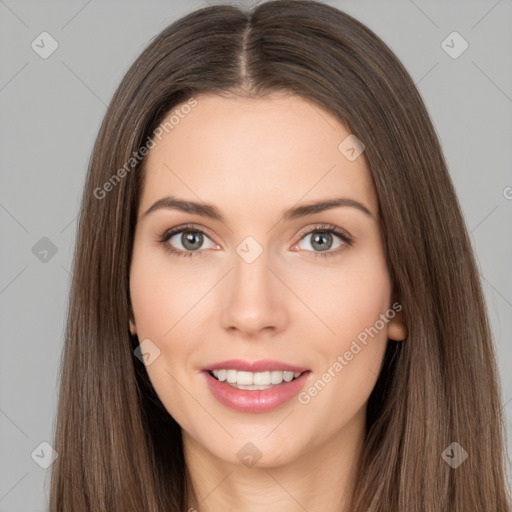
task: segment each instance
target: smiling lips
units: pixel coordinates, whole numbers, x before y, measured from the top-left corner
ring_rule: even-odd
[[[290,399],[297,394],[304,385],[311,371],[306,368],[290,365],[279,361],[263,360],[253,362],[240,360],[230,360],[209,365],[201,370],[206,377],[208,387],[220,403],[240,412],[264,412],[272,410]]]

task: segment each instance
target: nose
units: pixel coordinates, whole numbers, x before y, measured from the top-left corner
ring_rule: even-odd
[[[230,332],[246,338],[255,338],[263,336],[274,336],[286,329],[288,322],[288,315],[285,303],[287,299],[286,288],[278,276],[279,272],[269,266],[267,251],[263,252],[255,261],[249,263],[236,254],[234,260],[234,267],[226,278],[223,289],[222,308],[221,318],[223,328]]]

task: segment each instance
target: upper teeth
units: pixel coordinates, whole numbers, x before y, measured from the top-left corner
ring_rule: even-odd
[[[280,371],[273,371],[255,372],[239,371],[232,369],[223,369],[219,370],[212,370],[213,375],[220,381],[226,381],[229,383],[235,383],[241,385],[261,385],[280,384],[283,380],[289,383],[292,379],[300,376],[302,372]]]

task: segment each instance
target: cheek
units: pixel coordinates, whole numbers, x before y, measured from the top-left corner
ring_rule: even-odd
[[[371,327],[390,306],[392,286],[384,255],[378,246],[371,251],[349,253],[335,265],[323,266],[297,273],[301,278],[296,277],[294,290],[305,302],[314,315],[309,315],[312,319],[311,330],[316,325],[315,331],[321,333],[327,352],[331,348],[342,349],[367,328]],[[287,279],[293,279],[290,274]],[[383,329],[385,335],[387,329]]]
[[[162,341],[171,339],[174,332],[178,330],[183,322],[189,321],[188,314],[201,297],[208,292],[208,280],[200,279],[198,275],[184,272],[183,265],[177,264],[165,253],[163,249],[147,248],[142,244],[135,246],[130,273],[130,293],[139,339],[148,338]]]
[[[363,407],[376,383],[388,340],[386,314],[390,307],[392,285],[383,254],[378,249],[367,255],[358,254],[346,259],[337,270],[323,269],[314,275],[302,276],[300,293],[307,298],[308,305],[317,317],[309,323],[309,331],[323,334],[315,336],[317,341],[305,349],[317,363],[316,372],[299,401],[311,415],[328,418],[324,427],[333,430],[346,423]],[[317,286],[312,286],[316,280]]]
[[[352,339],[372,326],[389,307],[391,292],[391,285],[386,268],[376,265],[372,268],[367,268],[359,272],[355,271],[338,279],[337,286],[337,292],[332,294],[333,300],[331,301],[332,307],[329,313],[333,323],[336,336],[343,340]]]
[[[192,308],[198,301],[198,294],[206,284],[192,283],[187,284],[182,272],[177,271],[175,266],[167,264],[165,256],[141,248],[134,250],[130,275],[130,292],[138,338],[141,343],[148,338],[156,346],[159,354],[146,368],[147,373],[153,387],[166,409],[180,425],[189,425],[189,419],[201,411],[189,410],[193,404],[182,386],[187,382],[191,355],[198,350],[196,339],[192,334],[195,309]]]

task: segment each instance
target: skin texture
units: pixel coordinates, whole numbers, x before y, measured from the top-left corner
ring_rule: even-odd
[[[151,339],[161,353],[146,369],[158,395],[168,411],[182,427],[187,466],[199,498],[188,503],[201,511],[236,510],[243,504],[243,511],[340,511],[351,483],[348,478],[361,446],[365,425],[367,400],[376,382],[388,338],[399,341],[407,335],[400,313],[387,323],[306,406],[295,398],[268,413],[239,413],[218,402],[208,389],[200,369],[210,363],[236,358],[250,360],[273,359],[311,368],[306,390],[346,352],[359,334],[378,320],[393,305],[392,290],[378,222],[378,199],[363,155],[351,162],[337,148],[350,133],[331,114],[297,96],[278,94],[259,99],[198,95],[198,104],[148,154],[144,187],[139,207],[130,277],[130,290],[135,322],[130,327],[140,340]],[[206,232],[201,248],[190,258],[169,254],[159,241],[170,228],[190,223]],[[170,209],[160,209],[143,216],[152,203],[167,195],[216,205],[225,217],[224,222]],[[282,209],[336,197],[344,197],[360,201],[371,211],[372,217],[353,207],[339,207],[288,221],[280,220]],[[332,233],[330,252],[345,244],[342,251],[326,259],[315,243],[315,234],[305,234],[325,222],[347,231],[354,241],[351,247]],[[249,265],[235,250],[250,235],[262,246],[263,253]],[[256,465],[247,468],[236,455],[250,441],[263,455]],[[180,232],[165,243],[185,252]]]

